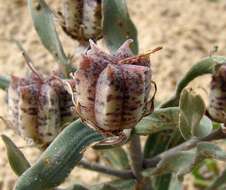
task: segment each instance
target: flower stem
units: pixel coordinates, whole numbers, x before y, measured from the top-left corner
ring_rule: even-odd
[[[131,162],[132,168],[133,173],[136,178],[138,181],[142,179],[143,162],[143,156],[141,148],[140,137],[138,135],[134,134],[131,138],[128,149],[129,149]]]

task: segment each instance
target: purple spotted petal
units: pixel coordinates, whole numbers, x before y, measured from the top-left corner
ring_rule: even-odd
[[[120,68],[116,65],[109,64],[105,70],[101,73],[98,79],[96,90],[95,107],[95,112],[96,122],[99,127],[106,130],[113,130],[122,128],[123,130],[123,126],[121,126],[121,120],[123,99],[123,76]]]

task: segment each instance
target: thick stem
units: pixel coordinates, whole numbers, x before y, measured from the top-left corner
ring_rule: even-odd
[[[138,181],[142,179],[143,162],[143,154],[141,148],[140,137],[138,135],[134,134],[131,138],[130,142],[129,143],[128,150],[129,148],[130,157],[131,161],[132,169],[134,175]]]

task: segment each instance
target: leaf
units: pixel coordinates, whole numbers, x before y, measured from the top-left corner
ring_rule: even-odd
[[[6,90],[8,88],[10,81],[10,79],[8,77],[4,76],[0,76],[0,89]]]
[[[92,187],[91,186],[91,190],[104,190],[106,189],[102,189],[105,188],[107,189],[105,190],[111,190],[110,188],[112,188],[116,190],[134,190],[134,186],[136,182],[136,180],[132,179],[127,180],[123,180],[119,179],[121,180],[115,180],[110,182],[97,185],[96,185]],[[110,189],[108,189],[105,187],[107,187]]]
[[[178,179],[174,174],[171,179],[170,184],[168,190],[183,190],[183,186],[182,182],[178,180]]]
[[[15,190],[44,190],[49,189],[55,187],[61,183],[67,177],[69,173],[77,164],[81,159],[85,150],[85,148],[89,146],[93,143],[97,141],[103,140],[103,137],[95,131],[84,125],[78,120],[72,123],[61,132],[57,137],[43,153],[37,162],[20,177],[16,184]]]
[[[198,126],[194,128],[193,133],[194,136],[199,137],[204,137],[208,135],[212,132],[213,127],[212,122],[208,117],[204,115],[200,121],[199,125]]]
[[[54,22],[54,18],[52,13],[50,9],[44,0],[28,0],[28,6],[32,17],[33,23],[42,43],[46,48],[61,65],[62,66],[62,70],[64,74],[68,74],[70,68],[69,65],[69,60],[66,56],[63,49],[56,30]]]
[[[193,150],[189,150],[191,151],[182,151],[172,154],[173,155],[164,156],[157,166],[151,173],[153,175],[160,175],[168,173],[174,173],[178,176],[181,176],[190,171],[194,164],[195,158],[195,151]]]
[[[24,155],[17,147],[7,136],[3,135],[1,135],[2,139],[5,144],[7,152],[9,162],[11,167],[15,173],[15,174],[19,176],[29,168],[30,166],[29,162],[27,160]]]
[[[153,113],[146,117],[145,117],[136,125],[134,133],[135,132],[136,134],[143,135],[151,134],[164,130],[171,129],[175,129],[178,124],[179,116],[179,108],[177,107],[172,107],[170,108],[163,108],[155,110]]]
[[[137,35],[137,31],[135,26],[130,18],[127,7],[126,2],[126,0],[104,0],[103,2],[102,0],[103,8],[103,37],[106,44],[109,49],[113,52],[114,52],[120,47],[122,43],[128,39],[132,39],[135,41],[132,45],[132,50],[134,54],[138,54],[138,46]]]
[[[149,158],[153,157],[167,149],[169,140],[169,138],[171,134],[169,131],[163,131],[165,132],[160,132],[152,134],[149,136],[145,144],[144,151],[144,158]]]
[[[123,148],[121,147],[117,147],[112,149],[99,150],[101,154],[101,157],[105,159],[109,165],[116,169],[127,169],[131,166],[129,166],[129,161],[127,155],[127,154]]]
[[[160,105],[160,107],[171,107],[178,106],[181,92],[192,80],[200,76],[207,74],[212,74],[213,71],[216,64],[222,64],[226,62],[226,57],[220,56],[212,56],[204,58],[192,66],[191,68],[179,82],[177,85],[175,95],[165,102]]]
[[[181,95],[179,106],[180,110],[179,119],[179,129],[184,139],[188,139],[195,135],[200,136],[198,135],[203,136],[203,133],[198,134],[198,132],[204,132],[200,129],[196,129],[199,125],[201,119],[205,112],[205,104],[203,100],[200,95],[193,93],[193,91],[189,91],[186,89],[184,89]],[[203,126],[201,125],[200,125],[201,128]],[[196,134],[193,133],[196,132]]]
[[[170,173],[174,173],[179,178],[190,172],[199,164],[204,160],[208,158],[209,159],[226,160],[226,152],[224,151],[218,146],[214,144],[206,142],[200,142],[197,146],[197,147],[187,151],[182,151],[176,152],[166,155],[163,154],[160,161],[154,170],[148,171],[149,170],[144,171],[144,175],[146,176],[155,175],[160,175]]]
[[[226,152],[223,150],[218,146],[214,144],[206,142],[202,142],[197,145],[197,149],[199,157],[202,156],[204,158],[208,158],[220,160],[226,160]]]

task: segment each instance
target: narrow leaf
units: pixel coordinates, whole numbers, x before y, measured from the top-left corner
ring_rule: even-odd
[[[179,116],[179,108],[177,107],[172,107],[170,108],[164,108],[155,110],[153,113],[146,117],[145,117],[136,125],[134,133],[135,132],[136,134],[143,135],[152,134],[161,131],[171,129],[175,129],[178,124]]]
[[[126,0],[104,0],[103,2],[102,0],[103,6],[103,36],[107,46],[112,52],[115,52],[121,45],[125,40],[129,39],[133,39],[135,41],[132,45],[132,49],[134,54],[138,53],[137,31],[135,26],[130,18],[127,7],[126,2]]]
[[[171,107],[178,106],[181,92],[192,80],[200,76],[207,74],[211,74],[216,64],[222,64],[226,62],[226,57],[220,56],[212,56],[204,58],[203,59],[192,66],[191,68],[179,82],[177,85],[175,95],[168,100],[159,106],[162,107]]]
[[[7,152],[9,162],[11,167],[15,173],[15,174],[19,176],[29,168],[30,166],[29,162],[27,160],[24,155],[17,147],[7,136],[3,135],[2,134],[2,139],[5,144]]]
[[[0,76],[0,89],[6,90],[8,88],[10,81],[8,77],[4,76]]]
[[[55,187],[61,183],[67,177],[70,172],[76,165],[81,159],[85,148],[95,142],[103,139],[102,135],[99,134],[93,130],[88,127],[84,125],[78,120],[77,120],[64,129],[45,151],[43,153],[37,162],[20,177],[16,184],[15,190],[44,190],[49,189]]]
[[[62,68],[64,72],[68,72],[69,66],[69,61],[65,54],[60,41],[55,27],[53,15],[50,9],[44,0],[28,0],[28,6],[32,17],[33,23],[42,43],[47,49],[62,66]]]

